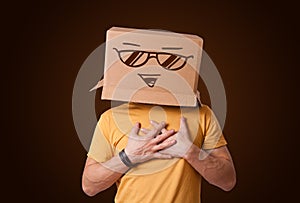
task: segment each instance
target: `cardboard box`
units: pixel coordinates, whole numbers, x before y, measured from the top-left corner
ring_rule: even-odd
[[[195,106],[197,101],[196,97],[203,42],[202,38],[195,35],[174,33],[165,31],[113,27],[107,31],[106,42],[105,65],[103,89],[101,98],[107,100],[113,100],[142,103],[178,106]]]

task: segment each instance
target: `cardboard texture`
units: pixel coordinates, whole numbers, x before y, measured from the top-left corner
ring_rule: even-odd
[[[101,98],[107,100],[113,100],[142,103],[178,106],[195,106],[197,102],[197,94],[198,76],[201,60],[203,41],[199,36],[187,34],[181,34],[163,31],[113,27],[107,31],[106,42],[105,65],[103,89]]]

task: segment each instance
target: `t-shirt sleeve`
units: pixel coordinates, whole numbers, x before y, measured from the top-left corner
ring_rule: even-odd
[[[95,129],[91,144],[87,156],[95,160],[100,163],[105,162],[110,159],[114,156],[114,151],[115,151],[113,147],[110,143],[108,137],[110,132],[109,131],[109,119],[104,115],[102,115],[99,120],[95,128]]]
[[[206,121],[205,130],[205,134],[204,141],[202,147],[204,149],[212,149],[217,148],[222,146],[227,145],[227,143],[222,132],[222,130],[215,115],[211,109],[207,107],[207,113],[205,117]]]

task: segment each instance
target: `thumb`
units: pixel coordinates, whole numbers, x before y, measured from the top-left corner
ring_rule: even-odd
[[[138,135],[140,130],[140,123],[138,122],[136,123],[135,124],[132,128],[131,131],[131,133],[129,134],[134,135]]]
[[[187,124],[186,119],[185,117],[181,117],[180,120],[180,131],[184,132],[188,132]]]

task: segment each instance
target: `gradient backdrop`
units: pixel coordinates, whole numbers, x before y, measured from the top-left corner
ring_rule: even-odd
[[[224,130],[237,170],[237,185],[231,192],[227,193],[203,181],[202,203],[219,203],[287,202],[296,194],[297,180],[294,170],[300,167],[295,165],[299,160],[291,157],[297,154],[297,148],[291,146],[298,141],[296,99],[297,91],[295,70],[300,67],[294,63],[296,56],[296,28],[300,26],[296,6],[287,1],[280,4],[273,1],[266,2],[242,1],[237,3],[210,1],[152,1],[35,1],[13,2],[8,5],[3,5],[1,15],[3,30],[4,55],[7,65],[3,66],[4,76],[2,80],[7,98],[17,97],[8,103],[14,106],[3,110],[14,109],[5,117],[9,124],[4,126],[5,138],[10,137],[9,142],[4,142],[3,157],[10,162],[4,163],[3,168],[8,170],[3,175],[5,192],[3,196],[8,198],[9,202],[81,202],[98,202],[105,203],[112,202],[115,191],[114,187],[92,198],[85,196],[81,189],[81,175],[86,157],[86,153],[76,134],[72,119],[71,103],[73,86],[77,73],[87,56],[98,46],[105,41],[105,31],[112,26],[163,29],[178,32],[198,34],[204,38],[204,48],[215,63],[223,80],[227,96],[228,113]],[[200,86],[205,104],[210,102],[205,87]],[[109,103],[103,102],[97,108],[98,113],[107,108]]]

